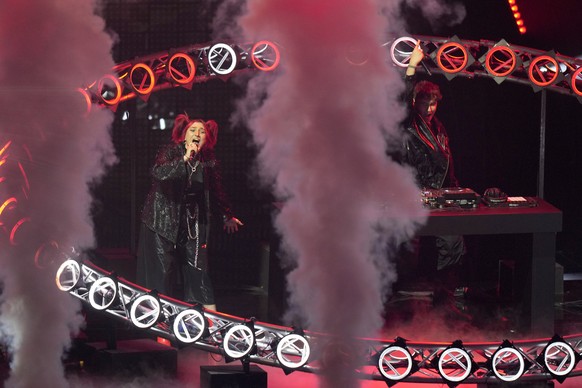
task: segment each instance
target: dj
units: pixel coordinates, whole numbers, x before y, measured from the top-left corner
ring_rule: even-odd
[[[415,83],[416,68],[425,56],[418,45],[413,50],[406,72],[407,99],[411,107],[409,117],[406,121],[404,143],[402,154],[402,162],[415,168],[417,183],[423,188],[439,189],[443,187],[456,187],[460,185],[454,174],[453,160],[446,131],[443,125],[435,115],[438,103],[443,98],[438,85],[428,81],[422,81]],[[436,269],[437,279],[446,290],[453,292],[460,284],[459,276],[460,266],[466,251],[463,236],[435,236],[436,254],[437,258]],[[414,247],[417,255],[420,247]]]

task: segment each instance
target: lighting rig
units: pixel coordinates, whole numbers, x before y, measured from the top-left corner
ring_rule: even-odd
[[[221,42],[217,43],[176,48],[127,61],[116,65],[110,74],[105,74],[98,80],[78,89],[83,96],[87,105],[87,113],[93,104],[104,106],[115,111],[119,103],[136,97],[146,101],[153,92],[175,87],[191,89],[194,83],[202,82],[212,79],[227,79],[235,74],[251,71],[269,72],[277,68],[280,60],[279,48],[270,41],[260,41],[252,43],[229,43]]]
[[[137,98],[147,101],[152,92],[175,87],[191,89],[195,83],[216,79],[225,80],[236,74],[252,71],[271,72],[280,65],[281,53],[277,44],[264,40],[253,43],[232,43],[222,42],[176,48],[127,61],[116,65],[110,73],[78,89],[83,96],[89,112],[93,104],[104,106],[115,111],[120,103],[128,99]],[[484,40],[476,41],[462,40],[455,36],[448,38],[428,36],[405,36],[383,43],[378,49],[388,49],[387,58],[393,64],[403,68],[407,67],[412,50],[418,42],[427,56],[422,63],[425,71],[439,73],[450,80],[457,76],[493,78],[498,84],[506,80],[532,86],[535,92],[544,89],[574,96],[582,103],[582,60],[558,54],[552,51],[546,52],[530,48],[512,45],[503,40],[496,42]],[[355,66],[365,66],[367,59],[366,53],[352,47],[346,51],[346,60]]]
[[[56,272],[56,284],[59,289],[81,300],[86,306],[110,315],[116,319],[131,323],[135,328],[149,332],[152,336],[165,338],[175,347],[191,346],[209,352],[222,355],[226,362],[240,361],[244,366],[252,363],[281,368],[287,374],[295,371],[320,373],[325,363],[326,350],[344,344],[351,350],[342,354],[358,355],[356,375],[362,379],[385,381],[390,386],[400,382],[443,383],[453,386],[463,383],[497,382],[501,383],[556,380],[562,382],[568,377],[582,375],[582,368],[579,364],[582,348],[582,335],[561,337],[557,335],[549,339],[511,341],[507,339],[498,342],[464,343],[459,339],[450,343],[438,342],[412,342],[398,337],[394,340],[376,339],[359,339],[352,341],[318,333],[260,322],[252,318],[243,318],[205,309],[200,305],[189,304],[166,296],[132,283],[93,264],[81,254],[73,250]]]
[[[424,36],[409,37],[405,36],[384,44],[385,47],[390,47],[390,56],[394,65],[406,68],[413,49],[418,43],[426,55],[422,62],[425,71],[438,73],[444,75],[449,81],[457,76],[471,77],[485,77],[492,78],[499,84],[506,80],[531,86],[535,92],[545,89],[574,96],[582,103],[582,60],[558,54],[552,51],[546,52],[534,49],[512,45],[503,40],[496,42],[482,40],[478,41],[462,40],[457,37],[447,38]]]
[[[296,371],[319,373],[325,363],[326,349],[340,345],[342,340],[322,333],[307,332],[297,328],[284,327],[220,313],[174,299],[142,287],[96,266],[79,253],[72,250],[56,273],[56,285],[92,308],[132,324],[137,328],[167,339],[176,347],[191,346],[224,356],[227,362],[239,360],[244,364],[254,363],[283,368],[286,374]],[[470,343],[457,340],[450,342],[413,342],[397,337],[393,340],[377,339],[362,339],[345,341],[347,347],[358,347],[348,354],[359,356],[356,373],[360,378],[385,381],[389,387],[400,382],[444,383],[452,387],[462,383],[503,383],[556,380],[562,382],[568,377],[582,375],[582,367],[578,366],[582,348],[582,335],[557,336],[547,339]],[[493,78],[497,83],[507,81],[530,85],[536,91],[544,89],[574,96],[582,102],[582,60],[509,44],[503,40],[498,42],[461,40],[456,37],[449,38],[414,36],[395,39],[381,45],[381,49],[389,48],[388,58],[396,66],[406,68],[413,48],[419,43],[426,55],[424,62],[425,71],[443,74],[449,80],[457,76]],[[137,97],[147,101],[150,94],[158,90],[174,87],[192,88],[193,84],[214,78],[227,79],[234,74],[247,71],[272,71],[280,65],[280,51],[276,44],[267,41],[245,44],[223,43],[190,46],[150,55],[116,65],[111,73],[79,89],[87,103],[87,112],[95,104],[115,110],[120,102]],[[346,60],[356,66],[366,66],[366,54],[358,51],[356,59],[352,52],[346,52]]]

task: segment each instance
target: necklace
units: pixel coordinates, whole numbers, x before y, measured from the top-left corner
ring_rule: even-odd
[[[194,164],[193,166],[188,159],[187,164],[190,168],[189,177],[189,181],[191,180],[192,176],[196,171],[200,163],[197,159]]]

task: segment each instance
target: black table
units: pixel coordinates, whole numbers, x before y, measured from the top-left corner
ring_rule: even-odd
[[[506,234],[531,234],[532,238],[530,271],[525,287],[524,309],[532,334],[549,335],[554,335],[555,263],[555,253],[556,233],[562,230],[562,212],[541,198],[534,198],[537,203],[537,207],[488,207],[482,204],[477,208],[466,209],[450,208],[432,210],[425,226],[419,231],[419,235],[431,236],[438,235],[483,235]]]

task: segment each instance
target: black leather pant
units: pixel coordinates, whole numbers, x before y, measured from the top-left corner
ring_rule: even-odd
[[[162,294],[189,302],[195,302],[207,305],[215,303],[212,284],[208,274],[208,257],[206,244],[196,244],[206,239],[190,240],[184,233],[180,232],[180,237],[176,245],[159,235],[142,224],[140,231],[140,236],[138,248],[137,277],[137,283],[149,289],[154,289]],[[196,248],[198,248],[197,256],[195,261]]]

